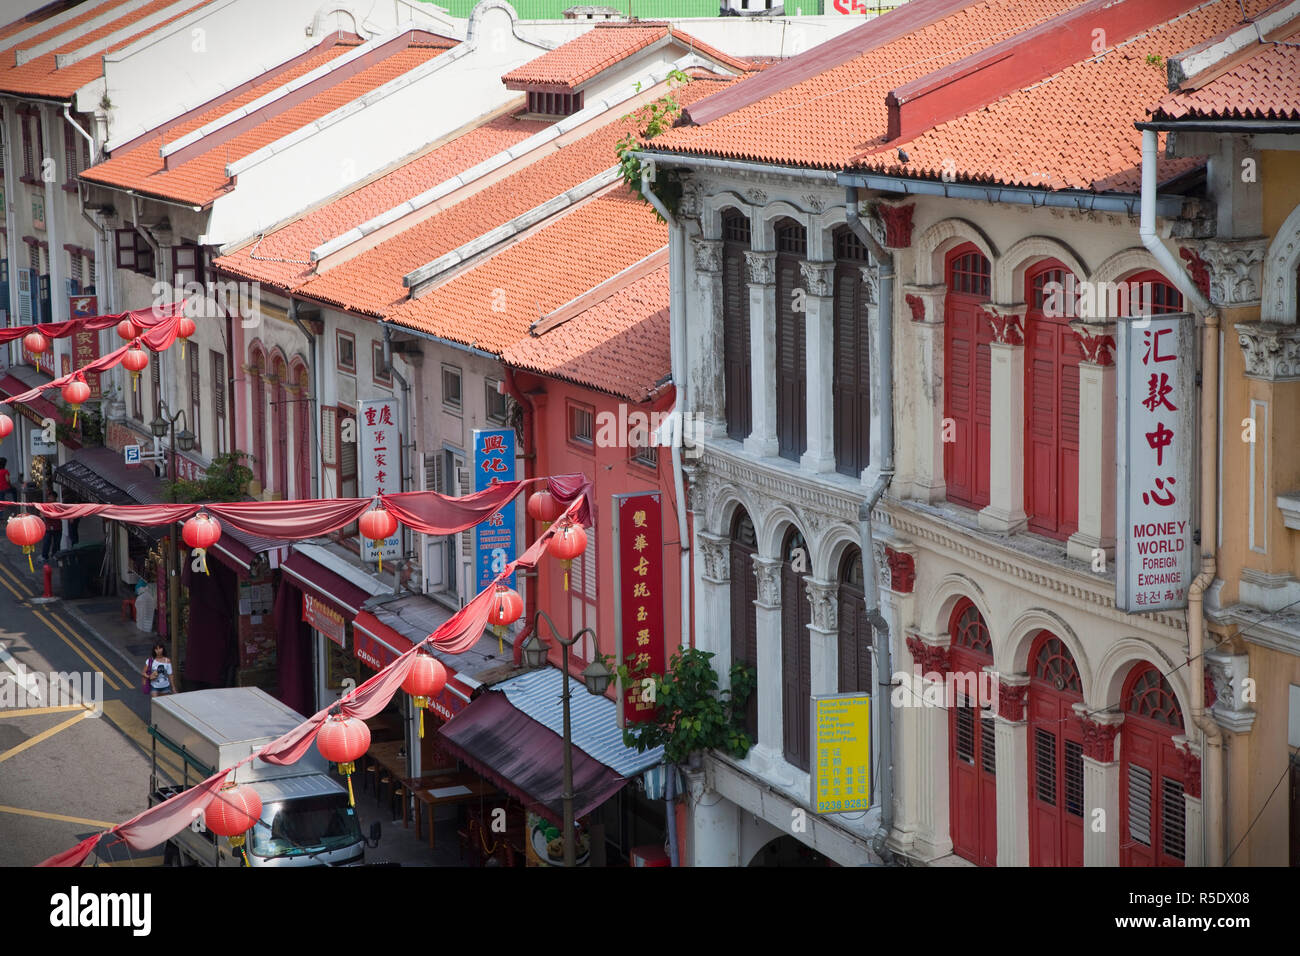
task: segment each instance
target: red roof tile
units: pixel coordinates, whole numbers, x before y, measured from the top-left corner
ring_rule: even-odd
[[[376,316],[385,315],[408,298],[403,276],[615,165],[615,144],[637,128],[638,119],[633,115],[614,121],[537,160],[496,183],[301,284],[299,293],[325,303]],[[734,80],[699,79],[678,87],[674,94],[680,102],[689,103]]]
[[[658,221],[651,207],[619,186],[548,220],[545,225],[462,272],[417,299],[405,302],[387,317],[396,324],[497,354],[526,337],[531,323],[661,248],[667,241],[667,225]]]
[[[64,12],[78,0],[65,0],[62,4],[50,3],[0,27],[0,41],[28,29]],[[12,63],[13,59],[11,55],[7,62]]]
[[[501,357],[508,364],[596,389],[639,403],[648,400],[658,384],[671,372],[669,308],[669,267],[658,254],[629,282],[617,284],[596,301],[561,324],[540,335],[531,335],[508,348]]]
[[[1167,120],[1198,119],[1249,119],[1300,120],[1300,47],[1293,43],[1270,42],[1255,48],[1245,60],[1237,63],[1225,72],[1217,72],[1204,79],[1193,77],[1195,86],[1168,94],[1150,111],[1151,118]]]
[[[155,138],[141,139],[137,145],[82,173],[82,179],[187,203],[209,205],[228,185],[225,166],[322,117],[428,61],[455,44],[451,41],[413,44],[358,72],[339,79],[302,101],[233,137],[214,143],[213,147],[167,168],[158,150],[165,140],[162,132]],[[285,83],[348,51],[335,47],[309,59],[288,74],[280,74],[267,84],[253,88],[242,95],[165,132],[171,142]],[[329,76],[318,82],[330,84]]]
[[[68,99],[79,89],[103,75],[102,54],[118,50],[212,2],[212,0],[200,0],[184,10],[151,27],[146,27],[115,44],[62,69],[56,67],[56,56],[73,52],[95,43],[173,5],[176,0],[157,0],[113,20],[88,33],[78,29],[82,24],[109,11],[114,6],[122,6],[125,0],[96,7],[88,5],[86,14],[58,27],[53,28],[12,50],[5,52],[0,62],[0,90],[19,95],[47,96]],[[67,40],[55,49],[19,66],[16,61],[17,49],[29,49],[57,37],[62,37]]]
[[[505,75],[502,80],[510,90],[541,86],[572,90],[610,67],[671,34],[678,42],[711,58],[743,72],[751,68],[746,62],[729,56],[685,33],[671,28],[668,24],[639,22],[601,24]]]

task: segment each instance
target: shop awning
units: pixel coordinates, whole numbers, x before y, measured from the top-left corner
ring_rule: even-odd
[[[67,487],[87,502],[119,505],[152,504],[158,501],[157,489],[158,481],[151,472],[143,468],[130,469],[122,462],[119,454],[103,448],[89,448],[81,450],[77,458],[57,467],[54,473],[54,481]],[[147,543],[153,544],[167,533],[167,526],[146,527],[127,523],[126,527],[129,533]]]
[[[22,403],[14,404],[14,409],[38,426],[45,418],[51,418],[58,422],[62,422],[62,416],[54,402],[42,397],[37,397]],[[29,384],[14,374],[5,374],[0,379],[0,397],[6,398],[29,391],[35,383]],[[80,442],[70,439],[62,442],[67,447],[75,450],[81,448]],[[48,381],[48,377],[36,372],[38,381]]]
[[[561,676],[559,669],[545,668],[505,681],[480,696],[439,730],[452,751],[482,774],[548,818],[558,821],[562,813],[563,763]],[[582,817],[604,803],[632,778],[662,761],[662,747],[641,753],[624,745],[617,721],[617,704],[606,697],[595,697],[579,682],[569,677],[574,772],[575,814]]]
[[[263,538],[234,528],[224,523],[221,537],[213,546],[213,550],[226,559],[226,563],[232,563],[245,570],[249,569],[258,556],[264,556],[270,569],[280,568],[290,553],[290,543],[280,540]]]
[[[296,548],[280,566],[281,571],[292,579],[301,587],[312,592],[315,596],[344,612],[345,619],[353,619],[371,594],[339,575],[317,563]]]

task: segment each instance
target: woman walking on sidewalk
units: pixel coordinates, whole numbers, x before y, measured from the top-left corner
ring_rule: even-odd
[[[171,676],[172,672],[172,664],[166,654],[165,645],[161,642],[155,642],[150,658],[146,662],[144,676],[150,687],[152,697],[170,694],[172,690]]]

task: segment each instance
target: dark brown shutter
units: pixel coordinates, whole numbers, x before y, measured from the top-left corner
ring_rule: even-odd
[[[856,477],[869,463],[870,418],[869,343],[865,293],[859,266],[842,262],[836,266],[834,310],[834,377],[832,387],[834,407],[834,448],[837,471]]]
[[[782,569],[782,637],[783,740],[786,759],[794,766],[807,772],[810,764],[810,712],[811,678],[810,653],[811,636],[807,626],[811,623],[811,607],[801,575],[794,570],[790,555],[795,547],[807,549],[801,536],[795,533],[788,538]]]
[[[736,215],[739,222],[726,221],[724,231],[723,268],[723,328],[725,408],[728,436],[741,441],[749,435],[751,426],[751,362],[749,298],[744,251],[748,248],[749,231],[748,220]]]
[[[781,457],[797,461],[806,449],[806,352],[805,331],[806,311],[795,311],[795,292],[801,288],[800,255],[779,250],[776,263],[776,346],[777,424],[778,452]],[[786,248],[793,246],[793,241],[787,241]]]
[[[742,513],[736,520],[730,547],[730,576],[732,661],[746,664],[758,676],[757,630],[756,621],[757,580],[754,572],[753,557],[756,551],[753,527],[746,515]],[[752,741],[757,742],[758,722],[758,691],[756,685],[747,701],[745,727]]]

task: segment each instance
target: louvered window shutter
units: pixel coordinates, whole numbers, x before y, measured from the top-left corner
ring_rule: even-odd
[[[1165,777],[1162,781],[1161,828],[1161,841],[1162,851],[1168,856],[1183,861],[1185,857],[1185,810],[1184,789],[1180,781]]]
[[[1144,768],[1129,764],[1128,770],[1128,786],[1127,801],[1129,838],[1144,846],[1151,846],[1152,788],[1151,773]]]
[[[18,269],[18,324],[23,325],[33,324],[33,272],[29,269]]]

